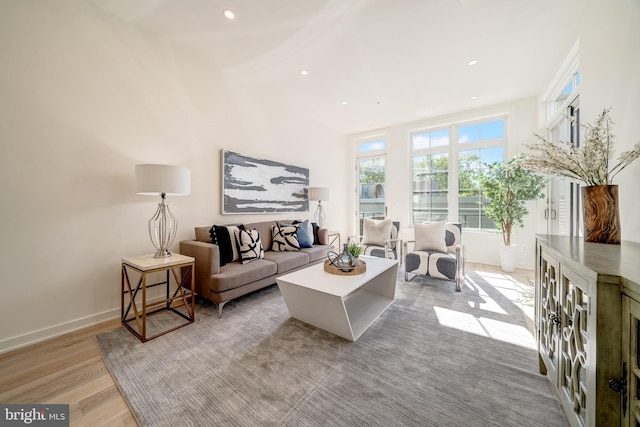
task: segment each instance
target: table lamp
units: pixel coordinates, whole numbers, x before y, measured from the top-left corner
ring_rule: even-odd
[[[135,166],[136,194],[142,195],[161,196],[161,201],[156,212],[148,222],[149,233],[152,243],[157,250],[153,257],[159,258],[172,256],[168,249],[176,237],[178,222],[171,212],[165,201],[167,195],[172,196],[189,195],[191,183],[190,170],[182,167],[154,164],[141,164]]]
[[[314,214],[314,218],[319,227],[323,227],[326,221],[326,214],[321,204],[321,200],[328,201],[330,198],[330,189],[326,187],[310,187],[308,193],[310,201],[318,201],[318,206]]]

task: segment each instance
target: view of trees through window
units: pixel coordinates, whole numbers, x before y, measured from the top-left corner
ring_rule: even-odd
[[[413,157],[413,218],[414,222],[447,220],[448,216],[449,158],[448,153],[417,156]]]
[[[385,187],[385,163],[386,157],[383,155],[369,158],[361,158],[358,163],[359,181],[359,209],[360,234],[362,234],[362,225],[364,217],[375,218],[385,217],[385,197],[384,193]]]
[[[497,120],[453,125],[450,128],[412,134],[413,151],[412,164],[412,184],[413,222],[452,220],[459,220],[465,228],[486,229],[493,229],[497,228],[494,222],[485,216],[485,209],[489,202],[483,195],[478,182],[478,176],[494,162],[504,162],[505,131],[506,121],[502,118]],[[458,143],[450,144],[450,135],[455,135],[454,140]]]

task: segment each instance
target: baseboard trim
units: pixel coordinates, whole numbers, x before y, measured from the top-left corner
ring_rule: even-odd
[[[6,353],[18,349],[79,330],[107,321],[120,317],[120,308],[116,308],[104,312],[41,329],[17,336],[5,339],[0,341],[0,354]]]

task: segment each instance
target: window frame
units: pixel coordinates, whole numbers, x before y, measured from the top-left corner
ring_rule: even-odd
[[[384,159],[385,177],[385,182],[383,190],[386,195],[388,180],[388,164],[389,134],[386,132],[376,132],[378,133],[362,136],[354,139],[354,149],[355,154],[354,173],[354,179],[355,187],[353,191],[354,196],[353,215],[353,229],[358,231],[361,235],[360,202],[360,195],[361,191],[360,184],[360,160],[375,159],[381,158]],[[360,147],[364,144],[378,141],[383,140],[385,144],[383,149],[361,152]],[[388,202],[385,195],[383,208],[386,216],[388,208]]]
[[[410,150],[409,156],[410,180],[409,186],[410,192],[409,202],[410,206],[409,211],[411,224],[415,224],[413,172],[414,158],[420,156],[439,154],[447,154],[449,171],[448,180],[447,210],[448,214],[447,221],[456,222],[460,221],[459,196],[459,173],[458,169],[459,159],[459,153],[472,150],[499,147],[503,147],[503,163],[507,157],[509,144],[509,114],[506,112],[498,114],[465,120],[457,120],[452,123],[412,128],[408,130],[407,134]],[[459,128],[490,122],[498,120],[504,120],[504,138],[491,139],[459,143]],[[415,149],[413,147],[413,139],[414,135],[443,130],[449,129],[449,145]],[[489,231],[493,232],[497,229],[478,228],[467,228],[473,231]]]

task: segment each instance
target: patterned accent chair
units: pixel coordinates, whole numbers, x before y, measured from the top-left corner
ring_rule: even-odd
[[[360,236],[349,236],[347,241],[348,245],[354,243],[363,247],[362,255],[384,258],[395,259],[402,262],[402,240],[397,238],[400,227],[400,223],[397,221],[385,220],[391,223],[388,232],[383,235],[378,234],[383,231],[385,219],[379,220],[365,218],[363,224],[363,230],[364,234]]]
[[[441,222],[414,224],[415,240],[404,242],[405,264],[405,281],[413,280],[418,274],[446,280],[455,281],[456,291],[461,292],[465,276],[465,263],[464,246],[461,242],[462,228],[461,223]],[[409,278],[410,273],[414,277]]]

